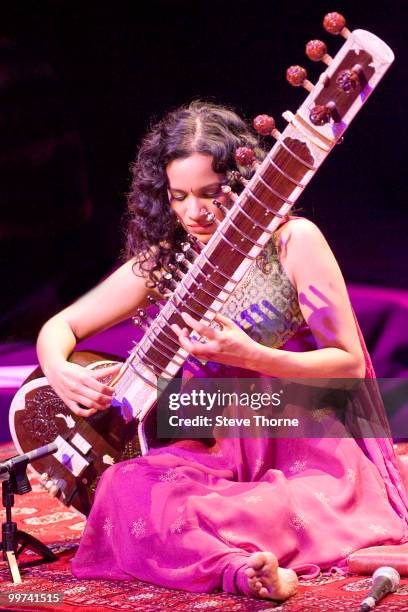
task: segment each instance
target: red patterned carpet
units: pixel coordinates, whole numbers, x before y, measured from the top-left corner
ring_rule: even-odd
[[[254,612],[258,610],[280,612],[329,611],[348,612],[359,609],[359,604],[367,593],[370,581],[368,577],[344,576],[340,575],[324,576],[302,583],[299,594],[280,606],[269,601],[262,601],[220,593],[208,595],[169,590],[137,581],[104,581],[100,580],[82,581],[75,578],[70,574],[69,561],[75,552],[84,524],[82,517],[45,493],[36,479],[31,478],[32,492],[23,496],[17,496],[13,516],[19,527],[47,544],[58,556],[59,561],[22,570],[23,584],[14,588],[6,563],[0,561],[0,610],[18,611],[95,612],[114,610],[127,610],[151,612],[169,609],[179,612],[194,612],[214,610],[222,610],[226,612]],[[35,603],[28,605],[7,605],[7,594],[18,592],[51,594],[56,593],[62,594],[63,604],[40,605]],[[403,579],[397,593],[388,596],[376,609],[389,612],[393,611],[408,612],[408,579]],[[11,444],[0,446],[0,459],[15,454]],[[6,513],[1,512],[2,522]]]

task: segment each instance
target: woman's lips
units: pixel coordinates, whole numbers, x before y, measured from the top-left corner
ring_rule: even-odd
[[[208,233],[209,228],[213,226],[215,224],[212,222],[202,225],[196,225],[191,224],[186,227],[188,227],[190,231],[192,231],[196,233]]]

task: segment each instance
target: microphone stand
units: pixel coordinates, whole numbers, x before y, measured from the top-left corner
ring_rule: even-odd
[[[22,456],[16,464],[10,461],[2,465],[3,473],[0,473],[0,480],[3,480],[2,485],[2,503],[6,511],[6,520],[2,525],[2,540],[0,547],[3,552],[3,560],[7,561],[8,565],[14,584],[21,584],[22,581],[17,560],[19,556],[25,549],[29,549],[34,552],[40,555],[40,558],[20,564],[20,568],[22,568],[56,561],[58,558],[47,546],[31,535],[18,529],[16,523],[12,521],[12,508],[14,504],[14,494],[21,494],[29,493],[32,489],[27,477],[26,470],[28,464],[31,459],[27,456]]]

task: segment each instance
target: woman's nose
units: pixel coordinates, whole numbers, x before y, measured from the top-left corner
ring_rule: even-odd
[[[196,198],[195,196],[191,196],[189,208],[189,216],[194,220],[199,220],[206,216],[208,212],[207,208],[203,204],[200,198]]]

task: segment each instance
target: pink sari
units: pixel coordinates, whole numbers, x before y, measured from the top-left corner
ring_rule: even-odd
[[[382,544],[396,544],[408,541],[408,502],[398,470],[391,439],[366,437],[366,422],[378,422],[387,430],[387,419],[374,380],[361,397],[357,410],[360,417],[349,424],[354,437],[278,439],[268,438],[240,438],[218,439],[210,445],[198,440],[182,440],[151,450],[144,456],[109,467],[100,479],[94,504],[78,551],[72,563],[72,571],[76,577],[128,580],[135,578],[165,587],[198,592],[209,592],[219,589],[233,593],[248,593],[243,571],[249,555],[256,551],[273,551],[281,566],[294,569],[299,575],[315,576],[322,570],[344,568],[347,556],[356,549]],[[366,361],[366,379],[374,379],[373,367],[359,330]],[[214,376],[214,372],[204,366],[195,376]],[[279,292],[293,301],[294,297],[286,285]],[[234,373],[245,377],[245,370]],[[230,367],[227,375],[234,376]]]

